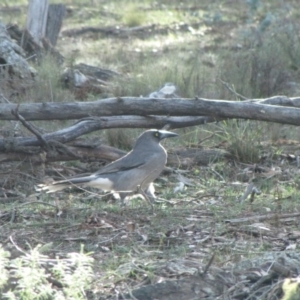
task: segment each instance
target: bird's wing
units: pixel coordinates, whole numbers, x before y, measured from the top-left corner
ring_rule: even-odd
[[[123,157],[118,160],[113,162],[102,168],[100,170],[93,174],[94,175],[100,175],[112,173],[129,170],[136,168],[139,168],[146,164],[146,160],[144,158],[142,159],[136,159],[135,155],[132,155],[132,153],[129,153],[129,154]]]

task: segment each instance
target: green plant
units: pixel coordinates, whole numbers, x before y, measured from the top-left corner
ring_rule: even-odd
[[[296,83],[299,76],[300,40],[296,33],[299,31],[299,26],[293,19],[277,18],[266,17],[270,22],[267,27],[263,22],[256,26],[240,30],[235,42],[239,44],[242,48],[234,50],[225,51],[220,57],[219,77],[232,85],[237,92],[249,98],[260,98],[272,96],[278,94],[283,94],[290,96],[297,94],[299,89]],[[226,98],[234,96],[224,89],[224,93],[220,98]]]
[[[61,258],[51,259],[39,252],[40,245],[27,253],[9,261],[7,252],[0,248],[1,273],[2,299],[20,299],[24,300],[51,299],[86,299],[84,291],[90,288],[93,275],[92,268],[93,260],[90,256],[83,253],[83,247],[79,253],[69,253],[66,258]]]
[[[36,77],[34,82],[32,86],[20,97],[22,102],[53,102],[58,101],[62,102],[68,99],[68,101],[74,97],[69,90],[63,88],[61,81],[61,75],[62,70],[59,66],[55,58],[49,54],[43,57],[38,65],[34,65],[34,67],[37,71]]]
[[[123,128],[119,128],[117,129],[111,129],[106,131],[106,135],[108,142],[109,145],[115,147],[123,149],[128,151],[132,149],[133,143],[132,145],[132,140],[130,134],[130,130],[122,129]]]
[[[4,250],[0,244],[0,292],[7,282],[9,277],[9,273],[7,269],[9,262],[10,253],[9,252]]]
[[[251,121],[237,120],[233,120],[231,121],[223,121],[222,126],[228,145],[227,150],[230,151],[233,156],[237,161],[247,163],[257,163],[259,159],[259,142],[262,137],[260,128],[258,124]]]

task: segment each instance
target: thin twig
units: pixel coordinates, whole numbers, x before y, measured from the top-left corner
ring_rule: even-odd
[[[223,176],[216,171],[212,169],[209,169],[209,171],[210,171],[221,178],[222,181],[225,182],[225,180]]]
[[[77,159],[82,158],[67,147],[67,146],[60,142],[58,141],[52,140],[48,142],[50,143],[50,144],[55,146],[58,147],[62,148],[66,153],[72,157],[77,158]]]
[[[19,108],[19,104],[15,110],[11,110],[12,115],[14,115],[18,121],[19,120],[22,124],[22,125],[35,135],[44,147],[48,150],[49,150],[49,145],[45,138],[42,135],[34,126],[25,120],[18,112]]]
[[[123,233],[121,232],[112,237],[106,240],[98,242],[99,244],[106,243],[111,241]]]
[[[15,247],[18,251],[26,255],[29,255],[15,243],[12,237],[13,236],[9,236],[9,238],[11,242]]]
[[[248,98],[238,93],[230,87],[228,83],[220,79],[218,80],[221,81],[226,88],[236,96],[242,98],[244,100],[248,100]]]
[[[243,195],[240,197],[239,202],[242,203],[243,203],[252,192],[254,187],[254,183],[252,182],[249,184],[248,185]]]
[[[215,253],[214,252],[206,266],[205,267],[202,273],[200,274],[203,276],[205,276],[213,262],[215,257]]]

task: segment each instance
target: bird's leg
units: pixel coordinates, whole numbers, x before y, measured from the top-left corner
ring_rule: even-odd
[[[156,198],[155,193],[155,189],[153,183],[150,183],[149,185],[144,188],[144,190],[149,199],[150,199],[151,203],[154,203]]]
[[[153,215],[154,211],[154,207],[152,202],[148,196],[148,194],[144,191],[140,185],[137,188],[137,193],[141,194],[145,199],[151,207],[151,212]]]
[[[124,193],[120,192],[119,194],[121,202],[121,207],[125,207],[126,206],[125,199],[127,197],[128,193]]]

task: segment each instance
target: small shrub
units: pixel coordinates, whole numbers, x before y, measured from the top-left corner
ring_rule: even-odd
[[[119,148],[125,150],[131,150],[133,145],[132,140],[128,132],[130,132],[125,130],[127,129],[117,128],[119,129],[111,129],[106,131],[106,135],[108,142],[109,145],[113,147]]]
[[[221,56],[219,74],[220,78],[233,85],[237,92],[249,98],[261,98],[273,96],[277,94],[284,94],[288,96],[292,96],[298,93],[299,88],[296,83],[299,79],[300,43],[300,39],[298,33],[300,27],[291,21],[283,20],[280,20],[271,22],[266,28],[262,23],[248,29],[240,31],[239,38],[236,42],[240,44],[243,48],[225,53]],[[225,94],[220,97],[225,98],[232,97],[229,92],[224,90]]]
[[[259,160],[259,143],[262,137],[261,133],[259,128],[251,128],[251,126],[254,127],[255,122],[240,120],[231,120],[233,121],[223,122],[223,127],[228,144],[229,144],[227,149],[237,161],[245,163],[257,163]],[[224,135],[221,136],[224,137]]]
[[[0,248],[0,259],[1,263],[0,268],[1,273],[0,282],[2,290],[2,299],[19,299],[26,300],[49,299],[86,299],[85,291],[90,287],[93,276],[92,265],[93,259],[81,251],[80,253],[69,253],[67,258],[61,258],[51,259],[39,252],[39,247],[36,247],[27,254],[9,261],[7,252]],[[51,284],[56,281],[58,284]]]
[[[73,97],[70,91],[63,88],[60,81],[61,77],[61,71],[62,71],[54,57],[49,55],[44,57],[41,61],[39,65],[34,65],[34,67],[37,71],[37,73],[34,84],[28,89],[26,91],[21,100],[25,102],[53,102],[57,101],[61,102],[72,99]]]

